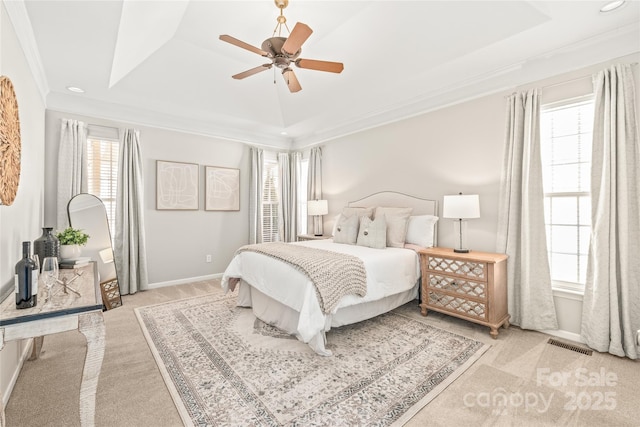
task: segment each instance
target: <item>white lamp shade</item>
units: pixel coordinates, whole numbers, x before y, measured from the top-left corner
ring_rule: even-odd
[[[446,218],[465,219],[478,218],[480,217],[479,202],[479,195],[463,195],[445,195],[443,203],[443,217]]]
[[[328,204],[327,200],[309,200],[307,207],[307,214],[312,216],[319,215],[324,215],[328,214]]]

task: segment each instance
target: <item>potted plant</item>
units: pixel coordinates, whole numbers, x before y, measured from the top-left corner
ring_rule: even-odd
[[[81,250],[80,246],[86,244],[90,236],[81,230],[69,227],[64,230],[55,234],[60,243],[60,259],[72,259],[77,258],[81,255]]]

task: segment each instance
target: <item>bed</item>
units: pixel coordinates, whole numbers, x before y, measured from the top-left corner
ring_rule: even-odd
[[[387,312],[417,298],[419,289],[420,267],[419,257],[416,251],[421,246],[408,244],[403,247],[388,247],[381,249],[351,244],[337,243],[331,239],[296,242],[287,244],[300,251],[305,247],[325,250],[359,258],[366,269],[366,294],[362,296],[351,294],[341,297],[334,308],[329,313],[322,309],[316,286],[306,274],[289,264],[258,252],[238,251],[223,274],[222,285],[224,292],[238,288],[237,306],[251,307],[256,317],[293,335],[310,346],[318,354],[330,357],[331,351],[326,348],[326,332],[333,328],[362,321]],[[366,208],[387,207],[411,208],[411,220],[428,217],[435,218],[429,228],[429,241],[434,247],[437,240],[437,222],[438,202],[395,192],[379,192],[347,204],[347,208],[362,207]],[[429,243],[419,241],[424,245]]]

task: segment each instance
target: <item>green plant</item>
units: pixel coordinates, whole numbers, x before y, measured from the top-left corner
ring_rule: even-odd
[[[90,236],[81,230],[68,227],[64,231],[56,233],[56,237],[57,237],[61,245],[72,245],[76,244],[81,245],[85,245],[87,242]]]

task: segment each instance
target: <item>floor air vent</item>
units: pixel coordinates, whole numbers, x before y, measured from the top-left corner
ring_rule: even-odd
[[[548,344],[554,345],[562,348],[570,350],[590,356],[592,355],[592,350],[571,344],[556,340],[552,338],[548,339]]]

